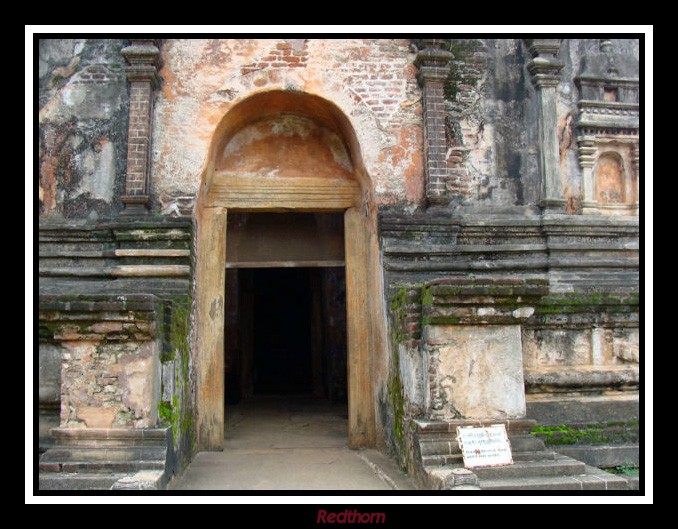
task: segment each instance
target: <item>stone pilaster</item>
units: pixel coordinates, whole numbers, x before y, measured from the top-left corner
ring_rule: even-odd
[[[424,48],[419,51],[415,60],[415,65],[419,68],[418,79],[423,91],[423,107],[426,165],[425,169],[426,183],[426,200],[431,205],[444,205],[450,201],[445,192],[447,173],[446,151],[447,147],[445,138],[444,117],[445,108],[444,97],[444,83],[449,74],[449,63],[453,56],[452,52],[442,49],[445,40],[439,39],[423,39]]]
[[[153,104],[153,90],[159,85],[159,77],[157,71],[159,51],[156,39],[131,39],[131,44],[123,49],[122,53],[128,63],[126,72],[130,87],[130,105],[129,116],[127,168],[124,193],[122,198],[125,208],[121,214],[126,215],[148,214],[150,189],[149,178],[152,116]]]
[[[590,135],[582,135],[577,138],[578,146],[579,163],[582,172],[583,188],[584,196],[582,204],[582,210],[584,213],[597,212],[597,204],[595,182],[593,171],[598,151],[595,142],[595,137]]]
[[[632,164],[635,177],[635,196],[636,198],[634,204],[637,208],[639,204],[640,194],[640,146],[638,141],[633,143],[632,152]]]
[[[545,210],[558,211],[563,209],[565,205],[559,171],[559,148],[557,134],[557,123],[556,90],[559,80],[559,73],[564,65],[556,59],[559,50],[561,39],[527,39],[526,43],[533,58],[527,66],[532,82],[536,89],[538,101],[538,119],[540,156],[541,192],[540,206]]]

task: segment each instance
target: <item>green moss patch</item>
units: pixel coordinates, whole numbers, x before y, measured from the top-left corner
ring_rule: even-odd
[[[618,422],[602,424],[578,425],[537,426],[532,429],[531,434],[542,439],[546,446],[577,445],[602,444],[617,444],[637,441],[638,421],[630,421],[625,423]]]
[[[613,474],[620,475],[626,477],[638,477],[640,470],[638,466],[633,466],[622,465],[614,467],[605,470]]]

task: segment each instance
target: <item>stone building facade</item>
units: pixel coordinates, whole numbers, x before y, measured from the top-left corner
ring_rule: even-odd
[[[453,488],[469,481],[482,488],[501,488],[501,475],[461,474],[456,426],[505,423],[517,458],[562,467],[562,459],[530,433],[536,425],[597,425],[637,432],[639,379],[639,222],[640,176],[638,39],[489,39],[471,39],[39,39],[39,403],[42,488],[77,487],[107,488],[162,487],[201,450],[221,450],[227,406],[255,393],[257,384],[278,384],[267,365],[256,360],[254,336],[282,333],[296,322],[284,307],[310,321],[311,338],[301,371],[290,370],[286,385],[299,383],[315,395],[348,402],[348,445],[377,447],[394,457],[425,488]],[[579,472],[576,488],[623,487],[627,482]],[[269,290],[288,281],[295,286],[272,300]]]

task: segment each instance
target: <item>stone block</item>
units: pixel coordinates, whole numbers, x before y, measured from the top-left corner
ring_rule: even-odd
[[[581,423],[586,424],[597,423],[605,423],[611,421],[625,422],[639,419],[639,398],[637,393],[629,391],[630,395],[578,397],[552,396],[548,398],[533,396],[527,401],[527,416],[544,425],[558,425],[566,423]]]
[[[442,399],[443,415],[475,419],[502,419],[523,417],[525,413],[525,401],[520,326],[430,326],[426,328],[426,339],[429,349],[429,363],[436,363],[435,379],[431,386],[433,404],[437,398]]]
[[[590,445],[586,446],[562,446],[557,448],[558,452],[565,455],[582,461],[589,465],[601,468],[611,468],[617,466],[634,466],[639,464],[640,457],[638,445]]]
[[[41,406],[47,406],[51,407],[58,404],[60,397],[61,348],[57,345],[46,343],[40,343],[39,348],[39,401]]]
[[[111,428],[115,417],[115,410],[112,408],[97,407],[89,406],[82,406],[77,409],[77,418],[85,423],[86,427],[97,428]]]

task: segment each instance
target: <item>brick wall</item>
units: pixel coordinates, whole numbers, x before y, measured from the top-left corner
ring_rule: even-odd
[[[146,193],[146,175],[148,164],[147,156],[149,137],[149,122],[151,110],[152,86],[147,82],[135,82],[131,84],[130,91],[129,129],[126,188],[126,195],[137,195]]]
[[[445,157],[447,176],[445,191],[450,197],[462,199],[476,198],[481,184],[468,167],[473,161],[470,155],[474,149],[478,149],[483,141],[484,122],[479,114],[483,83],[487,66],[487,49],[482,41],[475,39],[455,39],[450,47],[454,57],[450,70],[450,76],[443,87],[446,101],[445,126]]]

